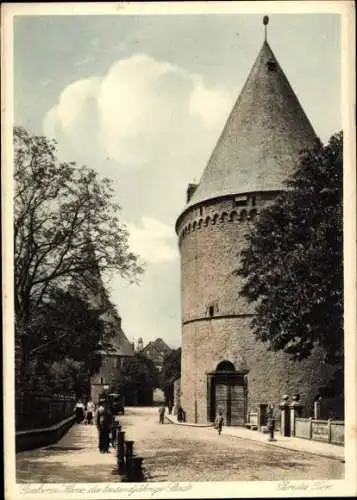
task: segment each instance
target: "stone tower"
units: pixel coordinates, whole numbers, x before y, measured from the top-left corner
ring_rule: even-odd
[[[182,341],[181,404],[185,411],[188,421],[202,423],[213,420],[218,409],[222,409],[227,425],[243,425],[249,408],[261,403],[279,404],[283,395],[300,393],[306,412],[310,411],[319,387],[325,383],[329,373],[322,363],[322,353],[316,350],[307,361],[293,363],[283,352],[269,352],[266,345],[256,342],[249,325],[255,310],[239,295],[242,279],[231,274],[238,266],[238,254],[245,244],[244,236],[251,222],[265,205],[271,202],[283,188],[283,181],[297,168],[300,152],[314,143],[316,135],[285,75],[265,38],[265,40],[247,80],[234,106],[198,185],[189,184],[186,205],[176,223],[181,259]]]

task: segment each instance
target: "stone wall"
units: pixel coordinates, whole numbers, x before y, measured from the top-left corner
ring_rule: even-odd
[[[176,414],[179,407],[180,407],[181,403],[181,379],[177,379],[174,383],[174,413]]]
[[[75,416],[73,415],[50,427],[47,427],[30,430],[25,430],[16,432],[16,453],[24,451],[38,448],[58,442],[64,434],[68,431],[75,421]]]
[[[244,198],[228,197],[217,202],[209,202],[191,209],[179,219],[177,226],[181,256],[182,342],[181,403],[187,415],[187,421],[207,422],[207,373],[214,370],[221,360],[231,361],[237,370],[248,369],[248,404],[263,402],[279,404],[284,394],[300,393],[306,412],[311,412],[318,387],[325,384],[333,370],[323,365],[321,352],[316,351],[311,358],[299,364],[293,362],[282,352],[268,352],[264,344],[256,342],[249,326],[255,310],[238,294],[243,280],[232,273],[239,265],[238,254],[246,244],[244,236],[249,229],[249,225],[261,208],[271,201],[274,193],[254,193]]]
[[[244,235],[258,212],[258,206],[264,206],[269,200],[268,194],[262,194],[260,200],[256,194],[248,198],[246,206],[235,206],[235,197],[227,198],[217,203],[209,202],[204,205],[191,209],[179,223],[177,228],[181,253],[181,279],[182,319],[184,323],[190,320],[209,316],[209,308],[213,307],[215,316],[225,314],[247,314],[255,312],[239,295],[239,279],[232,274],[239,264],[237,255],[245,244]]]
[[[193,422],[197,411],[197,423],[203,423],[207,421],[207,374],[215,369],[218,363],[223,360],[229,360],[234,364],[236,369],[245,368],[249,370],[248,377],[248,399],[247,404],[251,407],[258,403],[272,403],[278,406],[284,394],[291,394],[300,393],[305,415],[311,414],[318,387],[325,385],[326,381],[331,375],[332,368],[322,364],[322,355],[321,351],[316,350],[312,357],[299,363],[290,361],[287,355],[281,352],[268,352],[264,343],[256,342],[249,326],[250,318],[226,318],[218,319],[214,318],[191,323],[183,327],[182,343],[181,396],[182,405],[187,414],[187,419]]]

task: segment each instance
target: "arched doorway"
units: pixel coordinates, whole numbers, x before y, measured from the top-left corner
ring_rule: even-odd
[[[231,371],[235,371],[235,369],[234,365],[230,361],[224,360],[220,362],[219,362],[216,368],[216,372]]]
[[[224,417],[225,425],[229,425],[243,426],[246,420],[247,402],[247,376],[248,370],[238,371],[234,367],[233,363],[227,360],[223,360],[216,365],[216,370],[207,375],[207,415],[209,421],[214,422],[217,413],[221,410]]]

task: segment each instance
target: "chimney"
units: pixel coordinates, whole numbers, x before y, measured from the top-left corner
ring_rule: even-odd
[[[187,189],[187,203],[189,202],[193,195],[198,185],[198,184],[189,183]]]

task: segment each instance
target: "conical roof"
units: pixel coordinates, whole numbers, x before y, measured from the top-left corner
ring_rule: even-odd
[[[311,146],[316,139],[316,135],[295,94],[268,43],[265,41],[243,88],[233,108],[215,148],[210,158],[197,188],[184,209],[206,200],[227,195],[259,191],[279,190],[283,188],[282,183],[297,167],[301,150]]]

